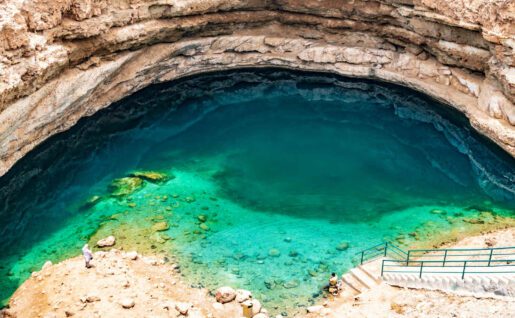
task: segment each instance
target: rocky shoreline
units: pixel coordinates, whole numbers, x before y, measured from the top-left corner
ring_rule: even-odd
[[[108,251],[98,251],[94,253],[93,268],[85,269],[83,257],[76,257],[57,264],[47,262],[40,271],[34,272],[24,285],[13,295],[8,308],[0,312],[1,317],[137,317],[144,317],[150,315],[154,317],[241,317],[243,307],[250,308],[253,317],[260,318],[268,317],[265,310],[257,299],[253,299],[249,291],[233,289],[229,287],[218,288],[213,297],[206,289],[187,286],[180,278],[180,266],[171,264],[161,257],[144,257],[135,252],[123,252],[114,248]]]
[[[330,1],[224,1],[220,0],[158,1],[80,1],[66,0],[49,2],[36,0],[26,1],[4,0],[0,25],[0,175],[6,173],[19,159],[47,138],[72,126],[79,120],[150,84],[167,81],[198,73],[246,67],[279,67],[378,79],[411,87],[452,105],[468,117],[472,126],[511,154],[515,155],[515,120],[513,62],[514,23],[512,15],[515,5],[512,1],[466,1],[452,4],[437,0]]]
[[[36,272],[18,289],[9,302],[9,307],[0,312],[0,316],[8,318],[39,317],[141,317],[150,315],[154,317],[242,317],[265,318],[269,317],[268,312],[257,299],[252,298],[252,292],[245,290],[236,290],[230,287],[221,287],[214,291],[188,286],[180,277],[180,267],[160,256],[143,256],[134,251],[128,252],[112,248],[108,251],[98,251],[94,253],[93,268],[85,269],[83,257],[75,257],[56,264],[47,261],[40,271]],[[345,296],[320,300],[319,304],[305,308],[303,313],[294,314],[293,317],[340,317],[351,312],[355,314],[377,313],[376,317],[404,316],[419,311],[418,303],[432,303],[434,307],[425,306],[421,317],[432,317],[451,304],[454,311],[468,317],[471,313],[469,306],[480,302],[499,313],[508,313],[515,307],[515,303],[508,298],[500,299],[462,297],[435,291],[416,290],[412,291],[383,284],[357,298]],[[506,246],[515,244],[515,228],[511,228],[484,233],[480,235],[466,238],[445,246],[450,247]],[[100,241],[96,244],[109,248],[116,243],[111,239]],[[289,315],[285,312],[276,316],[278,318]]]

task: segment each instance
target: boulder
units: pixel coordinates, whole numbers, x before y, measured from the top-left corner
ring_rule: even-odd
[[[227,303],[233,301],[236,297],[236,292],[233,288],[225,286],[224,287],[220,287],[216,292],[215,299],[216,297],[217,302],[223,303]]]
[[[115,237],[113,236],[109,236],[106,238],[102,239],[97,242],[97,246],[102,248],[105,247],[110,247],[115,245],[116,241]]]
[[[247,300],[252,298],[252,294],[250,291],[242,289],[238,289],[237,291],[236,289],[236,301],[239,303],[241,303]]]
[[[259,314],[262,310],[262,305],[259,300],[255,299],[253,299],[251,300],[252,304],[252,308],[251,308],[253,316],[254,317]]]

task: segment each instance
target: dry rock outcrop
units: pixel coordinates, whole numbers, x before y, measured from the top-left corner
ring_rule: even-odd
[[[455,107],[466,115],[474,128],[491,139],[511,154],[515,156],[515,2],[511,0],[469,0],[457,1],[435,0],[191,0],[83,0],[2,0],[0,10],[0,175],[4,174],[15,162],[48,137],[72,126],[79,120],[148,85],[202,72],[244,67],[277,67],[338,73],[342,75],[373,78],[401,84],[422,91]]]

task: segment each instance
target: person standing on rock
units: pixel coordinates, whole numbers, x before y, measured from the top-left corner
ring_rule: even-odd
[[[90,268],[91,266],[91,264],[90,263],[93,258],[93,256],[91,251],[89,248],[88,244],[85,244],[82,249],[82,252],[85,260],[85,264],[86,268]]]

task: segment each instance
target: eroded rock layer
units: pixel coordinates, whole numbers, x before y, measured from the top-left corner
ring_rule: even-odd
[[[515,2],[508,0],[467,0],[458,2],[441,0],[384,0],[378,1],[354,0],[154,0],[60,0],[54,1],[32,0],[0,0],[0,175],[4,174],[15,162],[48,137],[72,126],[80,119],[150,84],[174,79],[196,73],[244,67],[279,67],[338,73],[343,75],[381,79],[414,88],[446,102],[463,112],[469,119],[473,127],[490,138],[509,153],[515,156]]]

